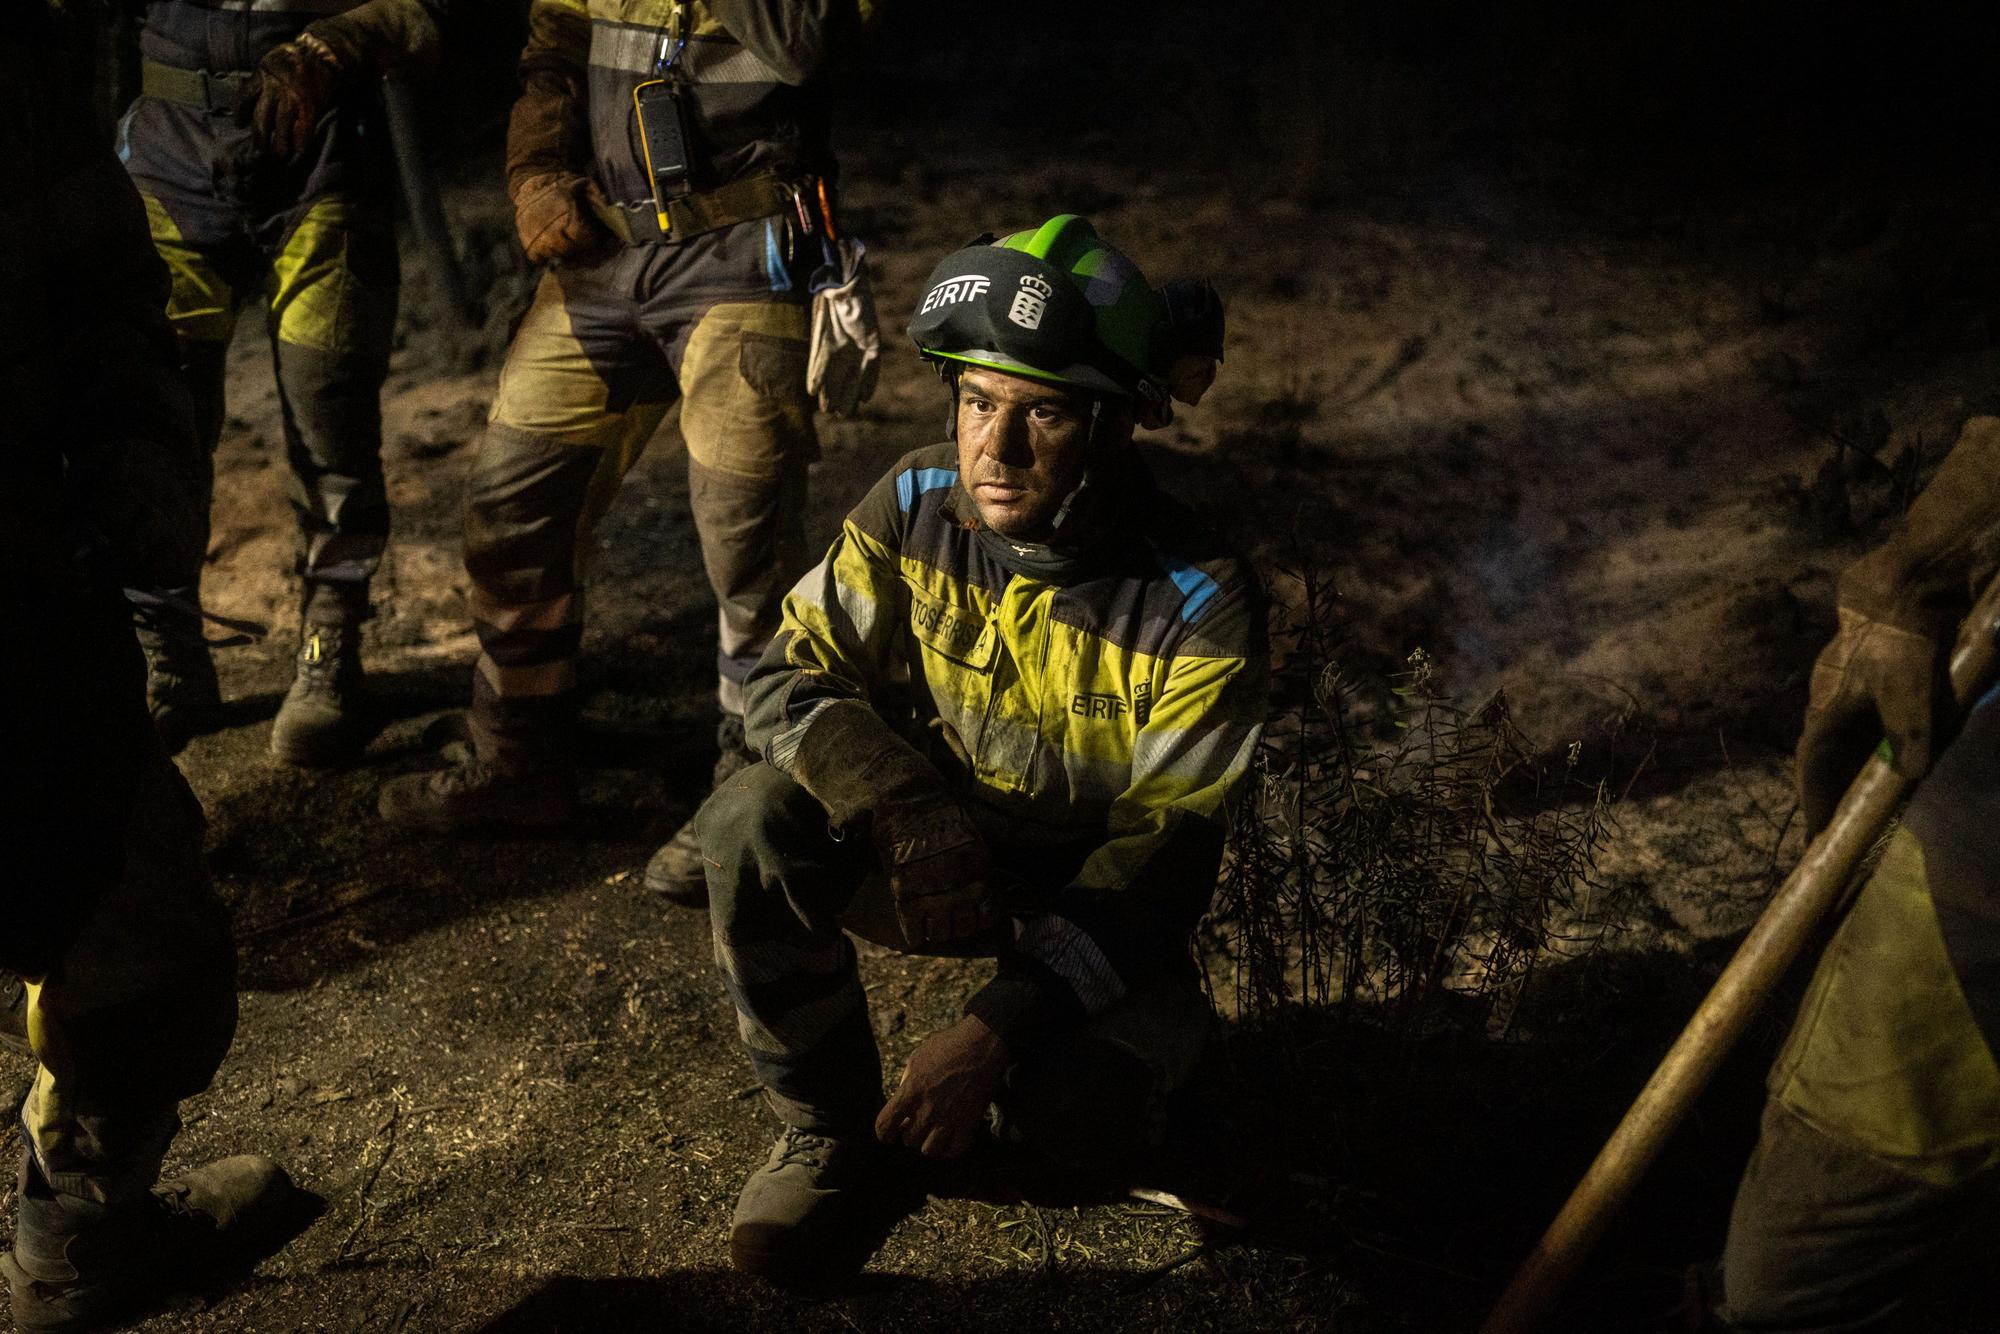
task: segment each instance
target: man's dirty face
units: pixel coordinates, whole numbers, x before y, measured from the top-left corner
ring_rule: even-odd
[[[1091,401],[1087,396],[1031,379],[985,368],[968,368],[960,374],[956,410],[960,484],[974,500],[983,524],[1002,535],[1024,541],[1045,541],[1052,535],[1056,513],[1083,476],[1091,423]]]

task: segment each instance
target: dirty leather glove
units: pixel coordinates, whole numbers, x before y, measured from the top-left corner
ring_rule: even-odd
[[[901,929],[908,941],[919,945],[963,940],[989,928],[994,919],[987,883],[990,862],[982,840],[958,801],[940,791],[934,800],[886,801],[873,812],[869,831],[880,862],[887,873]]]
[[[367,72],[371,75],[413,74],[422,76],[433,72],[440,62],[441,36],[435,11],[445,7],[434,0],[362,0],[344,6],[329,4],[281,6],[287,8],[342,9],[310,22],[303,31],[304,38],[319,42],[342,74]]]
[[[583,255],[603,244],[607,237],[591,214],[591,186],[586,175],[590,154],[583,88],[574,70],[538,67],[524,71],[521,93],[511,108],[507,137],[506,181],[522,244],[532,262]],[[555,22],[556,14],[537,6],[537,22]],[[587,42],[587,34],[570,34],[570,40]]]
[[[1796,751],[1801,800],[1809,840],[1824,829],[1845,792],[1882,738],[1887,737],[1895,769],[1912,780],[1928,772],[1943,722],[1943,704],[1950,699],[1942,645],[1933,637],[1869,618],[1856,610],[1841,608],[1839,633],[1822,651],[1813,668],[1805,725]]]
[[[1951,454],[1884,544],[1844,572],[1839,585],[1840,631],[1815,663],[1805,727],[1798,748],[1800,795],[1809,837],[1821,830],[1878,740],[1886,735],[1896,771],[1911,779],[1921,778],[1947,737],[1956,714],[1945,669],[1957,625],[1994,568],[2000,543],[2000,418],[1980,417],[1969,420]]]
[[[796,751],[782,767],[826,808],[835,827],[867,821],[871,841],[889,880],[904,935],[914,944],[940,944],[972,936],[994,924],[994,912],[988,885],[989,862],[982,839],[934,766],[899,736],[871,708],[857,700],[839,700],[823,707],[808,723]]]
[[[591,258],[603,252],[612,238],[594,216],[592,205],[599,196],[595,183],[582,175],[563,172],[522,179],[513,193],[517,230],[525,255],[531,263]]]
[[[271,49],[259,63],[258,92],[250,111],[251,127],[259,147],[287,160],[297,160],[314,139],[320,122],[333,104],[341,71],[334,53],[321,41],[307,34]]]

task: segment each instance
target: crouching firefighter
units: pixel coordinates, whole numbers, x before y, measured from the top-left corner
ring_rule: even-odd
[[[909,1152],[953,1158],[990,1134],[1054,1164],[1110,1170],[1161,1133],[1164,1097],[1188,1075],[1210,1020],[1190,951],[1190,934],[1212,897],[1231,794],[1247,768],[1265,716],[1267,664],[1261,592],[1248,565],[1216,546],[1188,510],[1156,489],[1132,431],[1169,419],[1169,383],[1190,402],[1210,383],[1221,351],[1221,310],[1206,282],[1171,285],[1165,297],[1081,218],[1061,215],[1040,228],[957,251],[935,269],[909,332],[951,389],[950,442],[906,455],[851,512],[830,551],[785,599],[783,626],[746,683],[749,741],[762,758],[724,783],[698,813],[717,959],[753,1069],[786,1126],[765,1166],[750,1176],[735,1211],[730,1250],[737,1268],[784,1282],[821,1280],[860,1267],[912,1196]],[[847,928],[903,952],[996,955],[999,974],[969,999],[960,1020],[921,1043],[889,1100]]]
[[[399,295],[392,166],[378,87],[383,76],[434,62],[445,0],[260,0],[254,4],[193,0],[127,0],[140,9],[141,94],[120,125],[119,152],[144,197],[152,239],[172,278],[167,307],[195,402],[200,439],[212,452],[224,421],[224,362],[240,304],[252,298],[265,305],[299,540],[295,567],[302,580],[300,644],[294,678],[273,723],[270,752],[284,762],[318,766],[352,759],[369,738],[360,653],[361,631],[390,522],[381,462],[380,390],[386,374]],[[169,750],[216,724],[221,701],[197,609],[200,552],[161,584],[130,591],[149,665],[148,701]],[[204,485],[198,514],[206,526],[209,495]]]
[[[163,312],[168,277],[148,243],[144,208],[83,105],[88,45],[71,26],[82,7],[32,0],[0,30],[0,169],[15,188],[0,204],[0,380],[13,431],[0,486],[0,558],[13,573],[0,596],[0,677],[9,687],[0,716],[0,835],[7,849],[0,965],[9,1003],[0,1014],[0,1040],[31,1050],[38,1064],[23,1108],[13,1247],[1,1260],[17,1330],[96,1329],[138,1314],[167,1294],[191,1290],[277,1239],[298,1200],[280,1168],[262,1156],[225,1157],[167,1183],[156,1179],[178,1127],[177,1103],[205,1088],[230,1045],[236,1021],[233,942],[203,862],[201,808],[153,732],[144,699],[144,664],[122,590],[201,554],[202,451]]]
[[[1953,737],[1945,664],[1960,620],[2000,564],[2000,417],[1968,421],[1952,454],[1885,543],[1846,571],[1839,583],[1839,633],[1816,662],[1797,764],[1809,835],[1819,833],[1877,739],[1886,735],[1895,766],[1921,782],[1819,963],[1788,1040],[1771,1070],[1760,1138],[1736,1196],[1716,1291],[1704,1302],[1726,1328],[1748,1331],[1857,1331],[1884,1328],[1908,1295],[1919,1267],[1990,1193],[2000,1152],[2000,745],[2000,690],[1977,702]]]
[[[802,525],[808,466],[818,454],[807,382],[809,281],[831,199],[827,66],[864,19],[861,0],[535,0],[508,137],[508,186],[526,256],[550,263],[510,348],[467,488],[464,552],[480,649],[467,719],[472,755],[452,768],[393,780],[381,791],[380,814],[393,824],[442,832],[560,826],[575,809],[579,659],[586,573],[597,523],[673,404],[688,454],[690,504],[717,616],[718,779],[746,762],[742,738],[743,680],[778,626],[781,597],[808,564]],[[672,897],[698,903],[705,891],[690,823],[652,860],[645,882]]]

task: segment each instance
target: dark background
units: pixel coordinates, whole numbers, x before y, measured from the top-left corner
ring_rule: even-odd
[[[2000,23],[1992,6],[1811,6],[1773,1],[1583,6],[1559,0],[1387,0],[1288,4],[969,2],[891,3],[865,51],[835,84],[847,137],[910,117],[951,117],[1026,155],[1102,152],[1171,169],[1225,174],[1231,187],[1314,193],[1364,188],[1455,159],[1513,152],[1555,152],[1602,170],[1660,172],[1691,190],[1742,174],[1844,174],[1867,168],[1964,172],[1969,184],[1991,182],[1993,132],[2000,123],[1989,79]],[[451,66],[431,108],[449,144],[500,134],[526,18],[522,0],[463,5],[451,21]]]

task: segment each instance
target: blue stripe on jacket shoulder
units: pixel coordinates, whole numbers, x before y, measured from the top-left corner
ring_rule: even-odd
[[[957,481],[958,473],[956,469],[936,468],[909,468],[898,474],[896,485],[899,504],[902,510],[906,512],[912,508],[918,495],[933,490],[951,487]]]
[[[1159,552],[1159,559],[1170,579],[1183,595],[1184,600],[1179,613],[1181,621],[1192,624],[1198,619],[1206,607],[1220,591],[1218,583],[1210,576],[1190,565]]]

